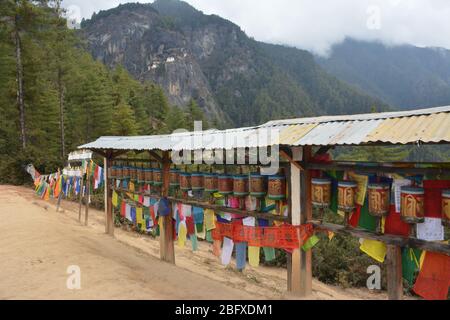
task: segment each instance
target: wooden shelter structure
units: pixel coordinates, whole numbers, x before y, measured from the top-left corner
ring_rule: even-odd
[[[361,229],[326,223],[322,223],[313,220],[311,198],[311,170],[352,170],[368,173],[431,174],[450,174],[450,163],[421,163],[345,162],[333,161],[324,163],[312,161],[315,155],[326,153],[328,149],[338,146],[376,146],[446,144],[450,144],[450,106],[418,110],[342,116],[330,116],[273,121],[259,126],[238,129],[185,132],[164,135],[129,137],[101,137],[95,141],[78,147],[91,150],[104,157],[105,179],[105,189],[106,233],[114,235],[114,220],[112,204],[112,191],[116,188],[110,184],[111,166],[115,160],[139,162],[156,161],[160,163],[162,170],[162,186],[161,197],[165,197],[170,201],[175,201],[200,207],[225,211],[245,216],[251,216],[282,221],[295,225],[311,223],[318,229],[347,234],[360,238],[379,240],[387,244],[387,270],[389,299],[400,299],[402,295],[402,281],[401,248],[407,246],[450,255],[450,245],[441,242],[425,241],[410,237],[382,234]],[[280,158],[280,166],[284,167],[288,189],[288,216],[269,215],[259,212],[225,208],[215,205],[186,199],[169,197],[169,172],[175,156],[195,155],[199,151],[223,160],[225,165],[257,165],[263,167],[269,166],[267,160],[256,156],[263,148],[269,150],[270,156]],[[288,290],[302,296],[308,296],[312,290],[312,259],[311,250],[306,252],[299,248],[288,255]],[[171,216],[166,216],[162,222],[160,233],[160,255],[162,260],[175,264],[175,256]],[[128,159],[123,156],[130,151],[137,153],[145,153],[149,156],[147,160],[140,158]],[[211,158],[205,157],[201,161],[206,162]],[[239,156],[238,151],[243,151],[244,156]],[[250,164],[252,158],[257,161]]]

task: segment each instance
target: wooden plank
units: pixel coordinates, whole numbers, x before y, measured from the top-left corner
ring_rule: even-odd
[[[387,269],[387,282],[388,300],[401,300],[403,295],[402,278],[402,266],[401,247],[393,245],[387,245],[387,255],[386,259]]]
[[[205,202],[201,202],[197,200],[189,200],[184,198],[174,197],[167,197],[169,201],[181,203],[206,209],[211,209],[217,212],[227,212],[245,216],[250,216],[258,218],[261,218],[273,221],[290,222],[289,217],[279,216],[261,212],[253,211],[249,211],[221,206],[212,204]],[[148,194],[143,192],[139,192],[135,191],[134,194],[137,194],[150,197],[150,198],[159,199],[161,198],[161,196],[152,194]],[[130,192],[129,190],[117,188],[111,188],[118,192],[126,193]]]
[[[83,196],[84,180],[84,175],[82,175],[81,179],[81,183],[79,197],[79,214],[78,219],[81,223],[81,218],[82,202]]]
[[[175,255],[173,234],[174,232],[173,228],[172,215],[171,211],[168,216],[162,217],[161,227],[159,241],[160,239],[160,256],[161,260],[174,264],[175,264]],[[162,161],[163,168],[162,169],[162,178],[163,182],[162,191],[162,196],[167,198],[169,193],[170,173],[170,164],[171,164],[168,151],[164,151]]]
[[[312,219],[311,192],[311,175],[309,170],[304,170],[300,172],[300,224],[304,224]],[[306,251],[299,249],[300,271],[300,285],[299,294],[304,297],[312,294],[312,250]],[[309,145],[303,148],[303,162],[309,163],[312,155],[312,149]],[[294,255],[293,260],[294,262]]]
[[[315,221],[310,220],[309,222],[313,224],[316,229],[323,230],[331,231],[335,233],[339,233],[344,234],[351,235],[358,238],[362,238],[376,240],[381,241],[389,245],[404,247],[417,248],[422,250],[436,252],[445,254],[450,256],[450,245],[445,243],[431,241],[427,241],[414,238],[408,238],[400,236],[395,235],[383,234],[379,234],[369,231],[358,228],[345,228],[345,226],[328,223],[322,223]]]
[[[90,184],[89,173],[90,175],[89,168],[89,164],[86,171],[86,194],[85,213],[85,219],[84,223],[87,227],[88,223],[89,205],[90,188]]]
[[[357,163],[353,164],[341,163],[335,162],[327,164],[325,163],[307,163],[302,162],[298,163],[304,168],[307,169],[328,170],[355,171],[367,173],[383,173],[416,174],[450,174],[450,168],[440,167],[442,168],[421,168],[409,167],[395,166],[371,165],[366,165]]]
[[[111,169],[112,161],[111,155],[109,153],[108,157],[105,162],[105,185],[106,199],[105,197],[106,203],[106,233],[109,235],[113,236],[114,234],[114,219],[112,207],[112,193],[110,187],[109,189],[110,183],[110,173]]]

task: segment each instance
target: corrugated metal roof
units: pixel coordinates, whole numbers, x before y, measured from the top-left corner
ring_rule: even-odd
[[[91,149],[134,150],[172,150],[225,149],[263,147],[273,145],[291,145],[295,146],[316,145],[360,145],[373,143],[396,144],[403,144],[420,142],[427,143],[450,142],[450,106],[409,111],[343,116],[330,116],[272,121],[260,126],[223,130],[211,130],[195,132],[182,132],[165,135],[125,137],[102,137],[93,142],[81,146],[78,148]]]

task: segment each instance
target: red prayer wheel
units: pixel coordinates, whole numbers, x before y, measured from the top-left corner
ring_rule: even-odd
[[[311,201],[313,206],[317,208],[326,208],[330,206],[331,200],[331,179],[316,178],[312,178],[311,181]]]
[[[233,194],[238,197],[244,197],[248,195],[249,193],[249,186],[248,181],[249,183],[248,176],[246,175],[237,175],[233,176]]]
[[[146,168],[144,169],[145,173],[145,183],[151,184],[153,180],[152,175],[153,177],[153,169],[151,168]]]
[[[180,185],[179,178],[179,170],[174,168],[170,170],[170,186],[174,187],[178,187]]]
[[[269,199],[274,200],[282,200],[286,198],[286,180],[285,176],[279,175],[273,175],[268,177],[268,195]]]
[[[121,178],[125,179],[129,179],[130,177],[130,172],[129,167],[128,165],[124,165],[122,168],[122,173],[123,177]]]
[[[356,197],[356,192],[357,186],[356,182],[352,181],[339,181],[338,184],[338,209],[345,212],[351,212],[355,209]]]
[[[195,191],[202,190],[204,189],[204,177],[203,173],[195,172],[193,173],[191,173],[191,189]]]
[[[185,172],[181,172],[179,175],[180,187],[181,190],[186,191],[190,190],[191,188],[191,178],[190,173]]]
[[[250,195],[256,197],[264,197],[267,193],[266,177],[258,173],[252,173],[250,176]]]
[[[424,222],[424,188],[408,187],[401,187],[401,219],[405,222],[411,224],[420,223]]]
[[[443,190],[442,193],[442,224],[445,226],[450,227],[450,190]]]
[[[133,165],[129,167],[129,172],[131,181],[132,180],[136,180],[137,176],[137,171],[135,166]]]
[[[204,176],[204,191],[206,192],[213,193],[218,191],[218,178],[217,174],[213,173],[205,173]]]
[[[232,176],[228,175],[219,175],[218,180],[218,185],[219,193],[223,195],[229,195],[233,193],[233,180]]]
[[[390,200],[390,188],[389,184],[378,183],[368,184],[368,194],[369,212],[372,216],[379,217],[387,216],[389,212]]]
[[[138,167],[137,170],[138,179],[137,179],[139,183],[145,182],[145,169],[141,166],[142,167]]]
[[[156,186],[161,186],[163,184],[162,179],[162,172],[160,168],[154,168],[153,171],[153,185]]]

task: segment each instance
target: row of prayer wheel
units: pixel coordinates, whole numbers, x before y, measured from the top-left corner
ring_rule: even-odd
[[[401,197],[401,219],[405,222],[411,224],[420,223],[424,222],[424,189],[416,187],[401,187]],[[369,213],[373,216],[381,218],[389,213],[390,205],[390,185],[382,183],[369,183],[367,190]],[[323,209],[329,207],[331,202],[331,179],[313,178],[311,182],[312,205],[317,208]],[[345,212],[352,212],[356,206],[357,183],[353,181],[338,181],[338,209]],[[442,225],[450,226],[450,190],[444,190],[442,193]]]
[[[267,195],[270,199],[277,200],[282,200],[286,198],[286,180],[284,176],[280,175],[264,176],[258,173],[253,173],[249,175],[233,175],[210,173],[193,172],[193,173],[182,172],[178,169],[170,169],[170,186],[185,191],[191,190],[196,191],[204,191],[210,193],[218,192],[223,195],[232,195],[242,197],[249,195],[256,197],[264,197]],[[112,165],[111,170],[111,178],[118,179],[128,179],[156,186],[162,186],[162,172],[160,168],[149,168],[133,166]]]
[[[270,176],[266,177],[258,173],[253,173],[249,175],[232,175],[211,173],[191,172],[193,173],[181,172],[175,168],[170,171],[170,185],[173,187],[178,187],[183,191],[193,190],[194,191],[204,191],[208,193],[213,193],[217,192],[222,195],[233,195],[239,197],[244,197],[248,195],[256,197],[264,197],[267,195],[270,199],[277,200],[281,200],[286,198],[286,180],[284,176],[278,175]]]

